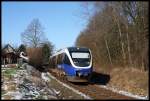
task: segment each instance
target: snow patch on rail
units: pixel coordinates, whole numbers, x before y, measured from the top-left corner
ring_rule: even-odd
[[[81,95],[82,96],[86,99],[93,99],[87,95],[84,94],[73,88],[66,84],[61,82],[58,80],[53,76],[49,73],[47,71],[47,73],[51,78],[56,80],[56,81],[69,89],[70,89],[76,93]]]
[[[148,98],[149,100],[148,96],[143,97],[136,95],[135,95],[129,92],[125,91],[119,90],[115,88],[102,85],[99,85],[99,87],[104,88],[108,90],[110,90],[116,93],[117,93],[127,96],[139,99],[147,100]]]

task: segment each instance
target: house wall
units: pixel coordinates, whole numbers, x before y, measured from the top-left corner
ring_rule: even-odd
[[[18,59],[18,58],[15,54],[9,53],[4,55],[3,54],[2,60],[2,64],[16,64]]]

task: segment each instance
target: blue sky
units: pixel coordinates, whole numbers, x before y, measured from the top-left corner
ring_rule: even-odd
[[[63,47],[73,46],[78,35],[79,35],[80,31],[82,31],[85,26],[85,21],[80,16],[82,11],[81,2],[2,2],[2,44],[6,44],[8,43],[13,45],[18,46],[21,44],[21,34],[27,27],[34,18],[38,18],[45,29],[44,30],[45,34],[49,41],[50,41],[55,45],[56,49],[65,48]]]

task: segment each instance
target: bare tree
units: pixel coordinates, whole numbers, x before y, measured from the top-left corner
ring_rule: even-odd
[[[26,30],[22,33],[21,34],[22,42],[26,45],[32,47],[38,47],[42,42],[43,44],[44,39],[45,41],[44,31],[43,33],[43,28],[39,20],[40,19],[33,19],[32,21],[28,26]]]
[[[82,31],[81,32],[76,41],[76,45],[90,47],[93,52],[93,59],[95,62],[95,64],[101,65],[110,64],[114,66],[125,66],[139,68],[143,69],[142,68],[146,70],[149,64],[148,63],[148,40],[149,42],[148,33],[148,3],[146,2],[111,2],[107,3],[101,2],[96,2],[92,3],[85,3],[83,7],[86,12],[87,13],[83,13],[84,16],[90,19],[87,22],[86,28]],[[94,8],[91,13],[88,8],[89,8],[89,4],[93,4]],[[90,13],[93,14],[89,17]]]

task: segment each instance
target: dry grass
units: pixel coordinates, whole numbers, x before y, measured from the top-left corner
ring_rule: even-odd
[[[147,95],[148,93],[148,74],[149,73],[145,72],[135,69],[126,68],[123,70],[119,68],[118,70],[118,67],[116,71],[116,69],[112,70],[111,74],[110,74],[112,78],[111,79],[110,84],[115,85],[118,87],[130,92],[135,93],[133,94],[143,95]]]
[[[10,91],[15,91],[17,87],[16,84],[12,83],[11,83],[6,86],[8,87],[7,90]]]
[[[132,93],[135,94],[139,95],[144,96],[148,95],[148,88],[149,90],[148,81],[148,72],[137,70],[139,69],[131,68],[121,68],[117,67],[109,69],[108,68],[108,67],[104,68],[98,68],[98,71],[102,73],[109,74],[110,76],[110,80],[108,84],[112,86],[114,86],[120,89],[120,90],[124,90]]]
[[[2,97],[6,100],[11,100],[12,98],[12,96],[10,95],[5,95]]]

